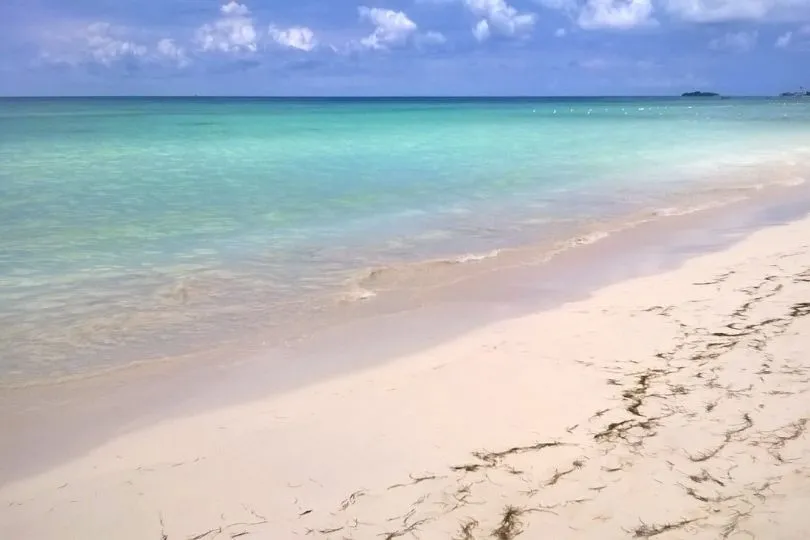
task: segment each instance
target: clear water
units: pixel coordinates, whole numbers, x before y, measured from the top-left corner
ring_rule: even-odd
[[[12,382],[86,372],[146,357],[178,353],[233,330],[282,325],[294,314],[317,308],[363,268],[476,253],[538,238],[564,224],[582,223],[664,205],[671,195],[793,175],[810,149],[810,102],[793,100],[577,99],[91,99],[3,99],[0,107],[0,381]]]

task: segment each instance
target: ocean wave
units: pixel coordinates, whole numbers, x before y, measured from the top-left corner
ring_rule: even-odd
[[[498,248],[489,252],[480,254],[466,254],[443,261],[442,262],[449,264],[461,264],[473,262],[477,262],[497,257],[501,252]]]
[[[502,264],[521,263],[528,261],[546,260],[566,250],[595,243],[609,236],[612,231],[606,230],[598,230],[573,236],[559,242],[500,249],[479,253],[467,253],[451,257],[383,266],[362,270],[349,280],[339,298],[344,302],[352,302],[369,300],[381,293],[417,288],[442,286],[467,276],[466,272],[487,271],[496,270]]]
[[[440,283],[440,275],[446,273],[450,268],[462,265],[471,265],[497,258],[504,250],[498,249],[483,253],[467,253],[452,257],[412,262],[404,262],[400,264],[363,269],[350,278],[346,287],[340,297],[344,301],[358,301],[367,300],[376,296],[378,292],[404,286],[414,282],[424,284],[424,277],[434,275]]]
[[[402,290],[439,287],[466,278],[474,273],[492,271],[507,266],[544,263],[571,249],[592,245],[613,235],[659,219],[689,215],[714,210],[747,200],[755,193],[776,185],[785,186],[799,186],[807,181],[804,177],[792,175],[789,177],[766,183],[730,186],[710,189],[687,197],[671,206],[644,210],[615,221],[603,221],[580,225],[580,234],[572,234],[556,241],[550,240],[493,250],[482,253],[467,253],[450,257],[381,266],[360,271],[351,279],[342,296],[346,302],[365,301],[384,293]]]
[[[652,216],[657,217],[674,217],[683,216],[706,211],[723,207],[734,203],[743,201],[747,197],[734,197],[728,199],[678,207],[668,207],[656,209],[652,212]],[[765,187],[753,186],[754,191]]]
[[[563,247],[572,247],[583,246],[593,244],[610,236],[612,231],[601,230],[599,231],[594,231],[586,234],[580,235],[563,242]]]

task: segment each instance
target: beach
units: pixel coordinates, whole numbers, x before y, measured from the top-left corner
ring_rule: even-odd
[[[705,101],[671,98],[441,98],[253,99],[243,98],[0,99],[0,126],[17,136],[0,144],[0,344],[0,520],[9,539],[401,538],[448,538],[807,537],[801,509],[807,489],[806,323],[810,220],[806,102],[763,98]]]
[[[71,538],[163,539],[256,538],[461,538],[807,538],[810,521],[802,512],[810,502],[810,441],[806,433],[810,410],[810,362],[805,353],[810,347],[810,220],[805,212],[782,223],[750,231],[704,253],[690,253],[677,264],[599,286],[586,294],[543,309],[493,321],[403,355],[267,395],[252,394],[242,403],[198,409],[140,425],[0,485],[0,517],[6,537],[44,540]],[[600,259],[591,259],[590,273],[599,274]],[[334,354],[350,345],[335,341]]]

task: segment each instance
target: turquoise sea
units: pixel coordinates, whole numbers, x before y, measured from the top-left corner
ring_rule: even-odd
[[[688,210],[689,202],[701,204],[740,193],[738,188],[800,181],[810,162],[810,104],[807,100],[639,98],[519,99],[332,99],[141,98],[21,99],[0,99],[0,380],[6,384],[88,373],[134,361],[184,353],[250,332],[264,331],[349,302],[372,301],[376,291],[363,277],[375,276],[374,270],[431,261],[470,262],[509,247],[556,239],[643,212]]]

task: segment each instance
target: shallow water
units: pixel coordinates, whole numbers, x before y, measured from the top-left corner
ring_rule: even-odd
[[[800,181],[810,162],[810,103],[784,100],[582,99],[439,99],[321,100],[191,99],[0,99],[0,231],[0,381],[11,382],[84,373],[150,357],[164,356],[307,318],[311,313],[341,308],[336,300],[361,300],[408,280],[421,260],[473,261],[512,246],[560,241],[582,231],[599,232],[599,225],[657,209],[672,213],[729,198],[741,187]],[[420,284],[434,275],[418,271]]]

